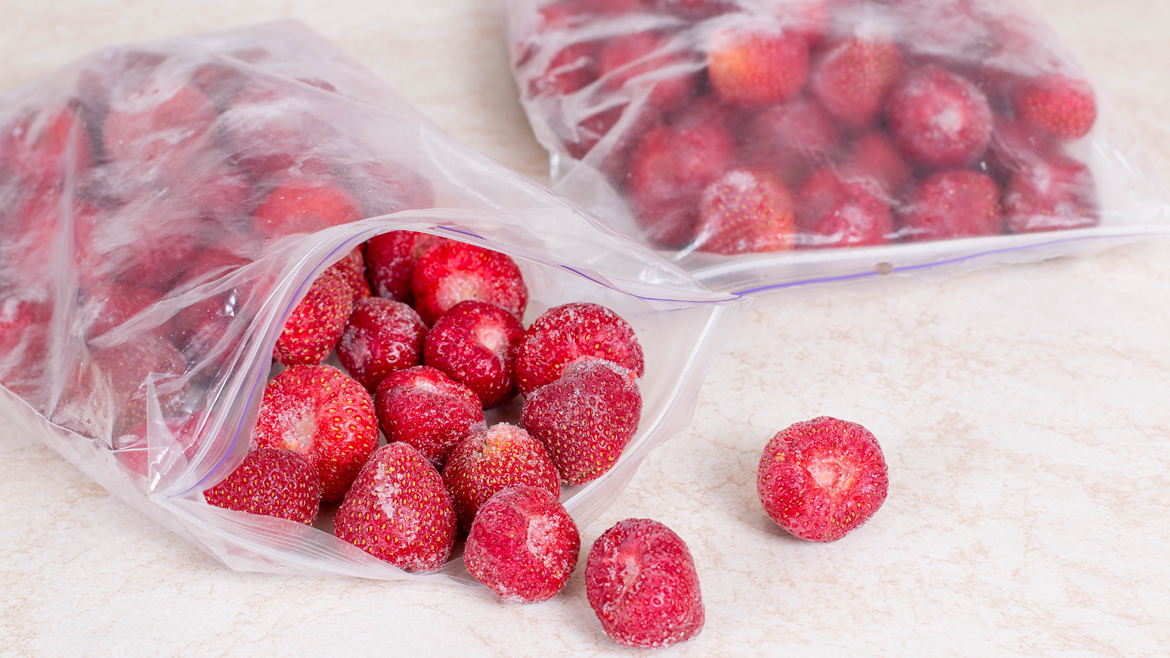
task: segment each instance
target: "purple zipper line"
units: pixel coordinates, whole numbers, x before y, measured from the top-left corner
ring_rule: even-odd
[[[896,272],[904,272],[925,269],[962,262],[991,255],[1036,249],[1043,247],[1072,242],[1116,240],[1141,237],[1149,234],[1140,233],[1136,234],[1124,234],[1112,236],[1087,236],[1072,238],[1066,238],[1032,244],[985,251],[935,262],[895,268],[887,274],[882,274],[876,271],[869,271],[839,276],[789,282],[759,287],[731,293],[738,296],[742,296],[805,285],[812,285],[865,278],[876,276],[887,276]]]

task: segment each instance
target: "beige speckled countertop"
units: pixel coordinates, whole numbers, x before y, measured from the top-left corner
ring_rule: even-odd
[[[665,521],[691,544],[702,582],[708,622],[701,636],[660,655],[723,656],[1115,656],[1170,654],[1170,241],[1119,248],[1090,258],[1065,259],[829,297],[803,296],[750,311],[709,371],[691,429],[651,455],[614,507],[582,532],[584,547],[617,520],[635,515]],[[617,653],[588,607],[580,568],[562,595],[541,605],[505,606],[484,589],[235,573],[112,496],[43,446],[28,444],[2,419],[0,459],[0,656],[437,655],[553,656]],[[2,1],[0,9],[0,90],[7,90],[104,46],[191,34],[285,17],[299,18],[354,56],[454,136],[537,180],[546,181],[546,156],[531,136],[508,71],[499,12],[495,0],[441,0],[407,3],[247,0],[168,4],[136,0]],[[794,540],[770,522],[758,505],[753,481],[760,451],[773,432],[821,413],[859,421],[879,436],[891,467],[890,499],[869,524],[840,542],[822,546]],[[1152,0],[1045,0],[1039,4],[1100,87],[1149,144],[1154,168],[1170,181],[1170,3]]]

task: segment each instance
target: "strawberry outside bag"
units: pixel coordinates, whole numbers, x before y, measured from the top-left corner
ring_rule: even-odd
[[[1109,110],[1052,30],[1025,3],[993,0],[508,0],[504,3],[514,75],[536,137],[550,152],[554,189],[686,269],[713,289],[757,295],[793,287],[849,285],[881,278],[945,274],[1094,250],[1170,232],[1170,203],[1122,121]]]
[[[273,349],[284,322],[318,276],[374,235],[402,229],[423,232],[503,252],[515,259],[529,288],[525,327],[549,307],[582,300],[606,305],[630,323],[645,349],[641,425],[612,469],[591,483],[563,489],[562,501],[579,524],[587,524],[611,505],[648,452],[687,427],[702,377],[743,303],[727,295],[710,292],[683,271],[551,193],[442,134],[366,71],[299,23],[280,23],[234,32],[107,50],[0,97],[0,223],[7,238],[0,246],[0,393],[4,414],[105,487],[237,570],[470,582],[458,558],[435,574],[408,574],[331,535],[332,508],[325,508],[314,526],[210,506],[202,494],[238,467],[247,452],[265,384],[275,372]],[[503,406],[488,419],[518,421],[519,405]],[[296,212],[271,212],[290,203]]]

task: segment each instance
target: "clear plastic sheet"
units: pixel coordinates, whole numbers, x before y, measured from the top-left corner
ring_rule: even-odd
[[[714,289],[755,296],[793,288],[848,287],[879,279],[948,275],[994,265],[1034,261],[1170,234],[1170,200],[1122,118],[1097,94],[1058,37],[1026,2],[988,0],[505,0],[504,8],[514,75],[536,138],[549,150],[554,190],[597,214],[617,230],[654,248]],[[924,133],[949,121],[959,147],[922,145]],[[989,222],[930,206],[987,204]],[[936,175],[965,180],[945,196]],[[944,108],[924,119],[930,102]]]
[[[392,230],[412,230],[441,235],[507,253],[518,262],[531,294],[524,325],[552,306],[574,301],[603,303],[631,322],[646,351],[642,426],[611,472],[584,486],[564,490],[563,503],[581,526],[598,517],[620,493],[648,452],[688,426],[704,371],[744,304],[728,295],[710,292],[685,272],[555,195],[442,134],[366,71],[299,23],[279,23],[241,31],[107,50],[1,97],[0,224],[5,235],[0,256],[0,409],[29,435],[52,447],[97,482],[235,569],[296,574],[332,574],[384,579],[417,578],[470,582],[458,558],[436,574],[407,574],[332,536],[328,508],[314,527],[209,506],[201,493],[232,472],[246,454],[281,326],[316,276],[370,237]],[[328,201],[338,187],[360,203],[360,214],[333,226],[311,212],[275,225],[254,212],[260,200],[282,185]],[[494,420],[516,420],[518,403],[492,411]]]

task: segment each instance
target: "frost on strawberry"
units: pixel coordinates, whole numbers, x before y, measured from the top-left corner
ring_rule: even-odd
[[[828,417],[820,417],[809,421],[798,423],[776,434],[764,449],[758,469],[757,488],[761,503],[769,516],[787,531],[800,538],[812,541],[827,542],[838,540],[870,519],[883,504],[888,491],[888,469],[881,449],[875,437],[861,425]]]
[[[463,301],[450,308],[434,325],[426,335],[423,354],[426,365],[440,370],[453,380],[463,384],[475,392],[484,408],[493,408],[512,398],[516,394],[515,371],[516,352],[524,336],[524,330],[519,320],[509,312],[495,305],[473,301]]]
[[[381,382],[391,372],[421,365],[424,339],[428,332],[418,314],[409,306],[389,299],[369,297],[357,303],[344,326],[337,344],[338,358],[351,376],[373,393]]]
[[[644,373],[645,368],[643,350],[632,327],[622,318],[606,307],[594,303],[578,302],[551,308],[539,317],[528,329],[518,351],[516,367],[519,389],[526,395],[538,388],[559,379],[564,368],[573,362],[584,359],[605,359],[630,370],[639,379]]]
[[[374,402],[379,424],[389,442],[402,441],[413,446],[438,469],[442,469],[450,453],[460,441],[471,434],[486,429],[484,414],[479,397],[469,388],[452,380],[440,371],[426,366],[416,367],[392,372],[383,379],[375,394]]]
[[[462,242],[448,241],[430,248],[418,259],[412,276],[412,290],[416,309],[426,324],[432,325],[450,308],[463,301],[478,301],[496,305],[519,318],[527,307],[528,293],[521,272],[512,259],[504,254]]]

